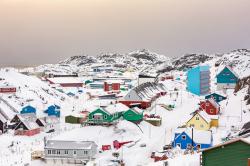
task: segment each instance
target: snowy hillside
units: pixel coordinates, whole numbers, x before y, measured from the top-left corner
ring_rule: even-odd
[[[160,70],[163,71],[180,70],[184,70],[203,63],[208,64],[212,67],[216,67],[216,70],[219,71],[223,69],[225,65],[232,65],[232,66],[234,70],[241,78],[250,75],[250,50],[244,49],[239,49],[223,54],[214,54],[210,55],[206,54],[187,54],[178,58],[173,59],[171,65],[167,64]]]
[[[61,105],[63,101],[67,99],[66,95],[50,87],[45,83],[36,77],[32,76],[27,76],[19,73],[14,69],[3,69],[1,70],[0,71],[0,76],[1,80],[0,82],[0,86],[12,86],[17,88],[17,92],[14,94],[1,94],[1,98],[5,100],[13,107],[14,107],[14,110],[13,110],[7,106],[4,102],[0,102],[0,108],[3,110],[8,110],[10,111],[5,111],[9,116],[10,119],[25,106],[30,105],[37,108],[38,112],[38,116],[42,116],[44,111],[48,105],[55,104]],[[14,111],[16,110],[17,112]]]

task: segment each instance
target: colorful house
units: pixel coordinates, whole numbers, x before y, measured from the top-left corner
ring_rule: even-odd
[[[37,134],[40,133],[40,128],[38,124],[34,121],[29,121],[25,119],[21,119],[21,120],[14,129],[15,131],[15,135],[21,135],[32,136]]]
[[[204,111],[196,111],[192,114],[194,115],[187,121],[186,126],[189,127],[193,127],[198,130],[208,130],[212,127],[218,127],[219,123],[219,119],[218,115],[209,115]]]
[[[233,70],[230,66],[226,66],[222,71],[218,73],[216,77],[217,79],[217,88],[218,90],[225,89],[234,89],[236,84],[239,79],[239,77]]]
[[[211,94],[210,94],[206,96],[205,95],[205,99],[209,99],[212,98],[218,103],[228,98],[224,96],[217,93],[213,93]]]
[[[60,117],[60,111],[61,107],[57,105],[52,105],[48,107],[47,110],[43,111],[49,115],[47,116],[53,116]]]
[[[190,128],[186,128],[182,129],[177,129],[174,135],[174,138],[172,144],[173,147],[178,147],[182,149],[192,149],[197,150],[211,147],[213,142],[212,132],[210,131],[201,131]]]
[[[109,106],[105,108],[99,108],[89,113],[87,123],[101,124],[105,124],[105,123],[109,124],[114,122],[120,118],[125,110],[116,106],[112,105]],[[128,106],[127,108],[129,109]],[[119,104],[121,104],[120,102]]]
[[[249,165],[250,161],[250,142],[249,138],[237,138],[239,139],[232,140],[212,147],[207,149],[202,150],[201,161],[202,166],[213,166],[217,165],[234,166],[245,166]]]
[[[137,123],[137,122],[141,122],[143,119],[143,112],[145,112],[137,107],[133,107],[135,108],[132,108],[128,110],[123,113],[123,118],[126,120]]]
[[[22,109],[20,113],[23,114],[32,113],[36,114],[36,109],[33,107],[29,105],[23,108]]]
[[[209,66],[198,66],[196,67],[191,69],[187,71],[187,90],[190,92],[199,96],[205,95],[210,93],[210,73]]]
[[[125,104],[129,107],[131,107],[135,104],[140,106],[138,107],[145,109],[151,106],[151,103],[156,100],[159,96],[167,94],[163,84],[160,83],[160,84],[149,82],[147,82],[142,84],[132,89],[125,95],[123,99],[118,102]]]
[[[218,115],[220,111],[220,105],[213,99],[211,98],[200,102],[200,109],[205,111],[207,114],[212,115]]]

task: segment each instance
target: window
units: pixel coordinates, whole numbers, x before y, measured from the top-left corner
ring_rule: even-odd
[[[201,145],[199,144],[197,144],[196,148],[199,149],[201,148]]]
[[[104,115],[104,119],[107,119],[107,115]]]
[[[92,119],[94,119],[94,115],[92,115]]]
[[[197,115],[196,120],[199,120],[199,117]]]
[[[184,135],[182,135],[182,140],[186,140],[186,136]]]
[[[88,151],[84,151],[84,155],[87,155],[88,153]]]
[[[54,150],[52,150],[52,154],[56,154],[56,151]]]
[[[219,100],[222,100],[222,97],[219,97]]]
[[[57,154],[60,155],[60,150],[57,150]]]
[[[64,153],[67,154],[68,154],[68,150],[65,150]]]
[[[210,113],[213,113],[215,111],[212,109],[210,109]]]
[[[48,154],[51,154],[51,150],[48,150]]]
[[[73,154],[74,152],[74,156],[75,155],[78,153],[74,150]]]
[[[202,124],[199,126],[202,128],[204,128],[204,125]]]

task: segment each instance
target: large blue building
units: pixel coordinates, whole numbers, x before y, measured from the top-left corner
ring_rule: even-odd
[[[187,91],[188,91],[199,96],[205,95],[210,93],[210,73],[209,66],[197,66],[197,67],[190,69],[187,72]]]
[[[216,77],[217,79],[217,88],[218,90],[223,89],[231,89],[235,88],[235,86],[239,78],[239,77],[233,70],[230,66],[225,66],[227,67],[223,67],[225,68],[219,72],[221,73],[218,73]]]
[[[185,128],[183,129],[178,129],[175,133],[174,138],[172,142],[172,146],[174,147],[178,147],[182,149],[186,149],[189,147],[193,146],[194,151],[195,150],[199,149],[203,149],[211,147],[213,142],[212,132],[210,131],[205,131],[197,130],[193,129],[193,132],[191,128]]]

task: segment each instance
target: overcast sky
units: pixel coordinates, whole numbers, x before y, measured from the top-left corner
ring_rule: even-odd
[[[250,0],[0,0],[0,65],[12,65],[16,64],[23,65],[49,63],[54,63],[73,55],[84,54],[94,56],[102,52],[115,52],[126,53],[138,49],[145,48],[158,53],[172,57],[181,55],[187,53],[217,53],[228,52],[237,48],[250,48]]]

